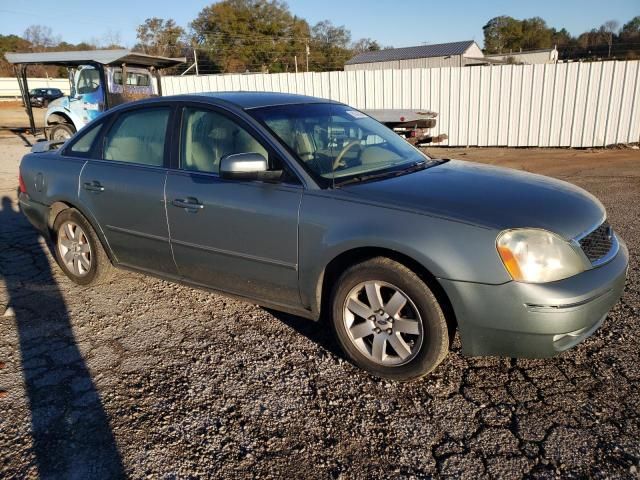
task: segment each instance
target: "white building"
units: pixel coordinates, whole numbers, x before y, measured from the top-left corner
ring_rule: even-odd
[[[558,52],[555,47],[551,49],[544,49],[512,52],[506,53],[484,55],[486,59],[501,61],[506,63],[529,64],[534,64],[557,63],[558,59]]]
[[[477,64],[479,59],[484,57],[483,53],[474,40],[467,41],[388,49],[360,53],[346,62],[343,70],[368,70],[422,68],[449,67],[460,67],[470,64]]]
[[[558,63],[558,52],[555,47],[551,49],[534,50],[485,55],[474,40],[467,41],[380,50],[360,53],[346,62],[344,67],[344,71],[358,70],[408,69],[417,68],[459,67],[477,65],[515,63],[520,64],[533,64]]]

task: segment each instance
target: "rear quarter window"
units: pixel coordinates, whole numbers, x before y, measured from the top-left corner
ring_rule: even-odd
[[[73,141],[65,151],[65,154],[71,156],[77,156],[84,157],[89,155],[100,132],[103,126],[103,122],[87,128],[86,131],[81,130]]]

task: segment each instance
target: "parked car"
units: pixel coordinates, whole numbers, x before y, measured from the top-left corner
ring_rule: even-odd
[[[108,275],[113,265],[245,298],[262,305],[315,320],[327,319],[346,355],[358,366],[376,375],[399,380],[415,379],[433,370],[445,358],[457,328],[464,354],[518,357],[550,357],[568,349],[595,332],[623,292],[628,262],[628,249],[608,224],[604,207],[594,196],[570,184],[538,175],[455,160],[429,158],[372,118],[344,104],[308,97],[284,94],[238,92],[157,98],[121,105],[90,123],[56,151],[43,142],[22,159],[20,167],[20,206],[33,225],[52,238],[56,259],[67,276],[80,285],[94,284]]]
[[[54,88],[37,88],[29,91],[30,100],[33,107],[47,107],[50,102],[64,96],[64,93],[60,89]]]

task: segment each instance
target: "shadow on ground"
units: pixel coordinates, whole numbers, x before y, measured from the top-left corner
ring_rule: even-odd
[[[329,320],[323,318],[319,321],[314,321],[294,315],[274,310],[267,308],[263,309],[283,323],[297,332],[323,348],[338,358],[347,359],[336,341]]]
[[[9,307],[13,309],[20,350],[24,381],[31,414],[31,430],[35,460],[40,478],[116,478],[124,476],[123,465],[107,416],[87,366],[76,342],[65,301],[52,274],[45,248],[38,233],[28,223],[22,214],[14,209],[10,197],[3,197],[0,211],[0,250],[4,251],[0,261],[0,277],[5,283],[9,300]]]

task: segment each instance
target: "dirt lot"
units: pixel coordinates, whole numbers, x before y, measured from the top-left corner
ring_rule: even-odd
[[[21,128],[27,128],[29,125],[29,120],[24,108],[20,102],[10,101],[0,101],[0,137],[8,135],[10,129]],[[43,126],[46,109],[42,108],[33,108],[34,118],[37,127]]]
[[[551,477],[637,478],[640,470],[640,264],[640,155],[637,150],[601,150],[597,151],[486,149],[433,150],[434,155],[487,162],[548,174],[578,184],[598,196],[608,208],[610,221],[629,245],[632,261],[624,296],[599,331],[579,347],[551,360],[521,360],[461,357],[458,344],[434,374],[418,383],[400,384],[374,379],[350,365],[339,353],[327,327],[201,291],[123,271],[113,282],[85,289],[72,284],[59,272],[44,242],[16,210],[16,180],[18,160],[27,150],[20,138],[6,136],[0,139],[0,352],[0,471],[3,478],[46,477],[74,478],[139,477],[300,478],[437,477],[490,478]]]

